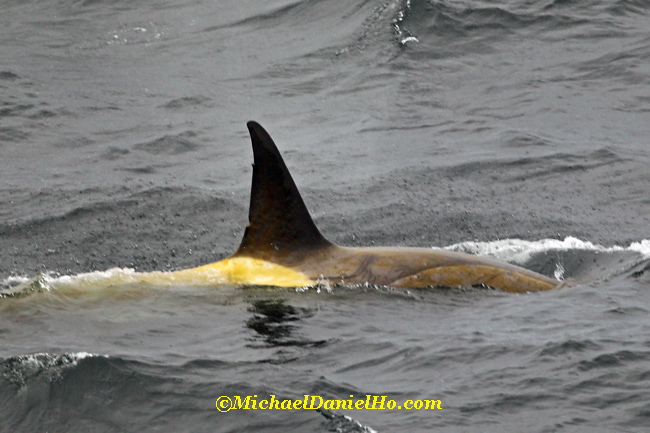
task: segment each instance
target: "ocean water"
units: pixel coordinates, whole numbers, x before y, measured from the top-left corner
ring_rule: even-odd
[[[0,432],[249,431],[431,432],[639,432],[650,423],[650,37],[647,31],[649,1],[382,1],[229,1],[27,0],[0,2],[0,295]],[[475,288],[408,290],[320,285],[311,288],[219,287],[141,283],[134,274],[192,267],[222,259],[236,250],[246,225],[252,154],[245,122],[258,120],[274,137],[316,223],[328,239],[344,245],[395,245],[443,248],[491,256],[576,283],[560,291],[515,295]],[[440,400],[442,409],[260,409],[217,411],[216,399],[252,396],[298,400],[307,395],[344,400],[380,396],[403,405],[406,400]]]

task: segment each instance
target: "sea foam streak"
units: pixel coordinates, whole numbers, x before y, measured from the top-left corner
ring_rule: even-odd
[[[51,274],[41,274],[31,278],[22,278],[12,277],[2,283],[11,289],[0,291],[0,295],[9,296],[22,296],[33,292],[54,291],[69,293],[78,293],[109,289],[141,287],[154,288],[181,287],[213,287],[226,285],[230,282],[227,274],[215,269],[208,269],[192,274],[180,274],[172,272],[139,272],[129,268],[112,268],[105,271],[98,271],[73,275],[56,276]]]
[[[575,250],[590,251],[602,253],[612,253],[629,251],[639,253],[642,259],[650,259],[650,240],[646,239],[631,244],[627,247],[615,246],[607,247],[578,239],[574,237],[567,237],[563,240],[551,239],[545,239],[537,241],[528,241],[517,239],[509,239],[487,242],[464,242],[444,247],[445,250],[457,251],[498,258],[505,261],[522,264],[527,262],[535,254],[551,251],[568,251]]]

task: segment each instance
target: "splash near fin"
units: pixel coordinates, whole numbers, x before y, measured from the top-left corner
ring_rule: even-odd
[[[247,123],[251,138],[254,155],[253,173],[249,214],[249,224],[246,229],[240,246],[234,256],[246,256],[266,259],[287,257],[294,253],[301,253],[331,245],[321,234],[314,223],[292,178],[276,146],[270,136],[258,123],[252,121]]]

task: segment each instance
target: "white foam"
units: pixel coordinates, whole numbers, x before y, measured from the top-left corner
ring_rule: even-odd
[[[650,258],[650,239],[646,239],[639,242],[635,242],[631,244],[629,248],[630,250],[638,252],[643,255],[644,258]]]
[[[10,286],[12,286],[24,283],[30,280],[29,279],[28,277],[10,276],[3,281],[3,284]]]
[[[77,352],[75,353],[54,354],[46,353],[36,353],[25,355],[21,355],[10,358],[14,360],[25,371],[46,371],[52,369],[60,370],[62,368],[77,366],[78,362],[86,358],[99,357],[109,358],[108,356],[89,353],[87,352]]]
[[[633,243],[627,247],[617,246],[607,247],[573,237],[567,237],[563,240],[551,239],[544,239],[537,241],[529,241],[518,239],[509,239],[487,242],[465,242],[452,245],[442,248],[446,250],[463,252],[494,257],[508,262],[523,263],[527,262],[531,256],[537,253],[554,250],[566,251],[573,250],[581,250],[601,252],[613,252],[632,251],[641,254],[644,259],[650,258],[650,240],[643,240]]]
[[[190,286],[197,287],[210,286],[229,283],[224,273],[218,270],[207,270],[184,276],[176,273],[159,271],[151,272],[139,272],[130,268],[112,268],[105,271],[98,271],[74,275],[54,276],[45,275],[41,278],[42,286],[47,290],[55,289],[60,290],[87,291],[102,289],[110,289],[129,288],[134,286],[141,287],[155,287]]]
[[[3,360],[3,362],[8,368],[6,374],[11,381],[22,388],[26,387],[29,378],[44,374],[48,381],[60,378],[63,372],[69,368],[76,367],[81,360],[92,357],[101,357],[108,358],[108,356],[94,354],[85,352],[56,354],[44,353],[36,353],[11,357]]]
[[[78,352],[66,353],[59,355],[43,352],[36,353],[25,355],[20,355],[13,358],[24,362],[27,364],[33,364],[40,365],[47,364],[46,360],[53,361],[68,360],[68,363],[72,363],[76,365],[77,362],[86,358],[97,357],[106,357],[108,356],[95,354],[87,352]]]
[[[114,281],[119,281],[125,284],[132,283],[137,272],[133,269],[129,268],[112,268],[105,271],[96,271],[87,273],[83,273],[75,275],[68,275],[58,276],[44,275],[43,280],[49,290],[49,288],[54,285],[59,286],[73,286],[78,285],[81,283],[104,283]]]
[[[346,415],[342,416],[348,421],[352,423],[357,427],[362,429],[364,432],[369,433],[378,433],[377,431],[368,426],[366,426],[362,424],[358,421]]]

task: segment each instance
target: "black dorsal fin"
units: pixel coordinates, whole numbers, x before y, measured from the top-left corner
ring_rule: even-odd
[[[284,257],[289,260],[292,253],[319,248],[331,245],[321,234],[314,223],[289,172],[275,144],[263,127],[251,120],[247,125],[251,136],[254,158],[252,183],[249,214],[249,224],[246,229],[240,246],[235,255],[249,256],[267,259],[275,258],[280,259]]]

